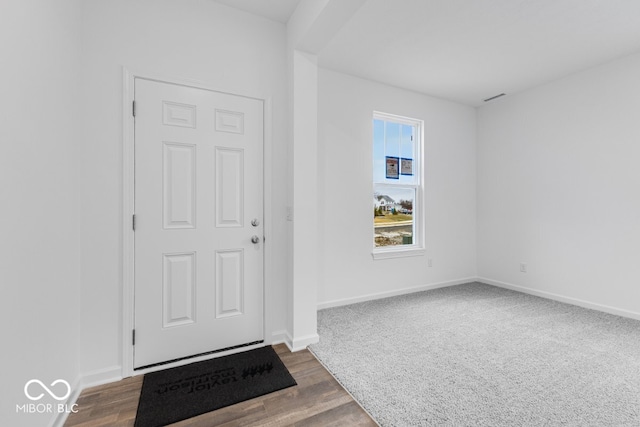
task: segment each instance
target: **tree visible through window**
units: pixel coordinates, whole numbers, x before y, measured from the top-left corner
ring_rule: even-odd
[[[421,133],[422,121],[379,113],[374,113],[373,122],[373,203],[374,253],[422,247],[420,231],[421,225],[419,219],[422,215],[421,202]]]

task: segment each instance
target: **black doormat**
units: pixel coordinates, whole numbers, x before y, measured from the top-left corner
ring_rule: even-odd
[[[161,371],[145,374],[134,427],[154,427],[163,426],[289,387],[297,384],[272,347],[268,346],[240,353]]]

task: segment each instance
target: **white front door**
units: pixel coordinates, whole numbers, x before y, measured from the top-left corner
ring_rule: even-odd
[[[202,89],[135,78],[135,328],[134,369],[263,340],[263,101]]]

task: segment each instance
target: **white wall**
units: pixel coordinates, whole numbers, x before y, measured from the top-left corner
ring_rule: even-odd
[[[293,178],[292,198],[294,215],[292,233],[292,261],[291,314],[289,318],[288,329],[291,335],[287,341],[293,351],[301,350],[318,341],[317,326],[316,301],[318,274],[318,182],[317,159],[318,133],[318,69],[316,56],[295,50],[291,52],[292,58],[292,102],[291,106],[292,142],[292,151],[290,155]]]
[[[12,0],[3,2],[0,17],[0,42],[2,57],[0,72],[0,105],[2,153],[0,157],[0,244],[1,298],[0,319],[2,342],[0,360],[3,370],[0,391],[0,426],[45,426],[53,421],[55,414],[17,414],[15,405],[31,403],[24,395],[23,388],[28,380],[37,379],[48,385],[59,378],[74,384],[79,380],[79,295],[80,286],[77,163],[79,113],[77,83],[80,61],[80,3],[74,0]],[[38,403],[59,403],[46,394]],[[43,391],[35,385],[29,391],[35,396]],[[59,384],[54,392],[61,394],[67,390]]]
[[[81,151],[82,237],[82,372],[91,375],[118,371],[121,362],[122,340],[121,336],[122,256],[121,240],[122,164],[122,66],[144,72],[197,80],[225,91],[259,97],[272,97],[273,115],[272,153],[264,153],[274,160],[267,170],[272,170],[272,211],[265,214],[273,221],[272,235],[267,237],[274,262],[266,267],[273,273],[267,298],[268,326],[273,330],[284,330],[286,322],[286,255],[287,251],[285,209],[286,199],[286,58],[284,25],[230,8],[208,0],[108,0],[84,0],[85,12],[83,20],[83,120],[85,124]]]
[[[533,290],[584,301],[603,306],[640,313],[640,196],[640,55],[634,55],[489,104],[478,110],[478,276]],[[518,266],[522,262],[527,263],[527,273],[521,273]]]
[[[320,68],[319,79],[319,139],[318,143],[320,266],[318,301],[320,306],[347,302],[370,295],[396,293],[408,288],[459,280],[476,276],[475,222],[476,218],[476,180],[475,112],[473,108],[356,78]],[[425,166],[426,256],[379,260],[372,260],[372,114],[375,110],[424,120]],[[428,267],[427,258],[433,258],[433,267]]]

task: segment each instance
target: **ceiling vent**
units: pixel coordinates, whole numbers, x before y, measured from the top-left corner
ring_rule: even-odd
[[[484,102],[488,102],[504,96],[507,94],[503,93],[500,93],[502,94],[499,94],[489,98],[483,100]]]

